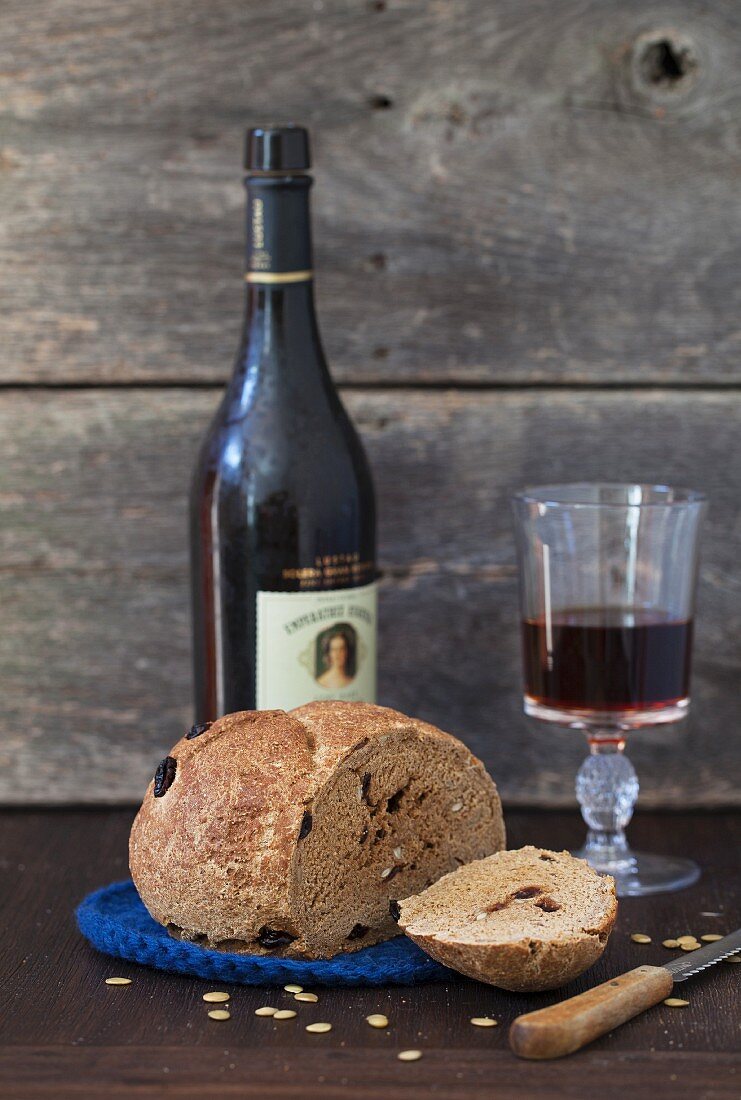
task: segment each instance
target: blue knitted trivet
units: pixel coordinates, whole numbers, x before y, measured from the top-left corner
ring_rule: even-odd
[[[88,895],[76,910],[77,922],[81,932],[94,947],[106,954],[145,964],[163,970],[248,985],[282,985],[287,982],[301,982],[334,986],[369,986],[395,984],[410,984],[433,980],[449,980],[458,976],[430,958],[413,943],[403,936],[327,960],[313,961],[223,953],[174,939],[148,914],[131,880],[104,887]]]

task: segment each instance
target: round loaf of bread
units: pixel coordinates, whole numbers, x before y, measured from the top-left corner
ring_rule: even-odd
[[[400,928],[432,957],[469,977],[512,991],[538,991],[556,988],[577,977],[601,957],[616,918],[617,903],[613,878],[598,875],[585,861],[573,858],[567,851],[558,853],[529,846],[518,850],[503,851],[476,861],[445,876],[423,892],[400,902],[396,911]]]
[[[321,701],[291,711],[243,712],[229,715],[179,741],[159,767],[130,832],[130,874],[149,912],[175,936],[226,951],[319,958],[357,949],[399,933],[389,911],[390,900],[419,891],[456,866],[503,848],[505,835],[498,793],[482,764],[458,740],[428,724],[386,708],[356,703]]]

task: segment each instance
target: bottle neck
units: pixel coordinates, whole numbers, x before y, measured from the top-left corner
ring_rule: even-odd
[[[310,177],[304,175],[247,177],[246,308],[242,343],[227,400],[233,414],[249,405],[263,380],[272,378],[271,393],[277,393],[275,385],[299,386],[306,395],[317,387],[324,392],[330,383],[320,339],[314,304],[309,201]]]
[[[247,177],[247,247],[245,280],[249,286],[288,286],[309,281],[312,277],[312,261],[309,196],[312,179],[306,175],[264,175]]]
[[[247,238],[245,280],[247,289],[245,332],[251,359],[279,356],[282,362],[289,364],[306,355],[306,349],[319,342],[314,306],[309,194],[313,179],[305,174],[288,175],[253,175],[247,178]]]
[[[315,311],[312,279],[299,282],[275,285],[247,283],[242,360],[249,371],[279,370],[282,375],[303,375],[314,365],[324,369],[324,359]]]

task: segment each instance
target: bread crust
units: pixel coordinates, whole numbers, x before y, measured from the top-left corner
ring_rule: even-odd
[[[178,741],[169,754],[176,762],[174,779],[164,795],[157,798],[151,782],[131,830],[129,850],[131,874],[144,903],[154,918],[176,936],[223,950],[274,953],[300,956],[313,954],[303,939],[302,913],[306,911],[296,871],[298,846],[314,801],[345,760],[372,743],[404,730],[457,748],[465,767],[479,773],[490,786],[496,824],[489,839],[491,852],[504,845],[504,829],[497,791],[480,762],[456,739],[428,724],[381,706],[319,701],[289,712],[240,712],[222,717],[200,736]],[[265,929],[285,937],[278,945],[266,941]],[[391,928],[374,938],[383,938],[396,930]],[[352,950],[365,945],[359,942],[342,949]]]
[[[400,902],[399,927],[432,958],[469,977],[510,991],[527,992],[555,989],[574,979],[597,961],[604,951],[617,914],[614,880],[609,876],[599,876],[584,861],[575,859],[567,852],[557,853],[529,847],[488,857],[443,877],[429,890]],[[579,875],[588,889],[591,885],[598,913],[593,905],[583,926],[557,934],[534,930],[527,904],[520,909],[506,900],[538,877],[537,863],[524,874],[520,868],[512,871],[509,883],[503,881],[496,904],[491,905],[491,893],[481,894],[479,907],[501,912],[508,905],[509,928],[504,936],[493,927],[487,943],[477,925],[460,919],[458,927],[445,928],[445,910],[440,899],[445,890],[449,910],[454,908],[457,895],[462,907],[471,907],[472,892],[463,888],[475,868],[491,869],[492,875],[500,870],[498,865],[520,854],[533,856],[533,861],[546,858]],[[552,883],[542,893],[550,903],[560,895]],[[562,885],[565,892],[574,886],[567,878]],[[517,935],[518,918],[522,924],[521,935]]]
[[[129,850],[130,870],[139,894],[154,919],[185,939],[202,940],[230,949],[232,942],[252,937],[260,927],[281,928],[293,935],[290,863],[305,804],[312,792],[312,753],[304,726],[285,712],[240,712],[225,716],[199,737],[179,740],[169,754],[178,762],[174,782],[163,797],[156,798],[151,782],[131,830]],[[260,913],[244,913],[244,897],[260,897]]]

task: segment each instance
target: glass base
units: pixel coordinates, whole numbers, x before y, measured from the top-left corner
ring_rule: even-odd
[[[617,897],[643,896],[681,889],[692,885],[699,879],[701,872],[699,866],[690,859],[658,856],[634,851],[628,848],[617,858],[603,857],[583,848],[572,853],[576,858],[585,859],[599,872],[610,874],[615,878]]]

